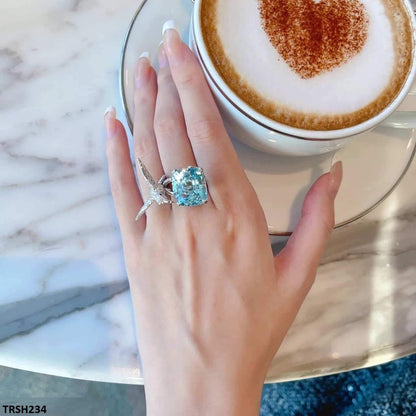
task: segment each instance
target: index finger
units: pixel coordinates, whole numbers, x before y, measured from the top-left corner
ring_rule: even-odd
[[[230,139],[226,131],[220,114],[201,68],[197,59],[187,45],[182,41],[173,21],[167,21],[163,28],[164,45],[173,77],[180,99],[184,114],[187,131],[197,163],[203,168],[212,185],[216,186],[229,180],[235,182],[237,174],[241,178],[245,175]]]

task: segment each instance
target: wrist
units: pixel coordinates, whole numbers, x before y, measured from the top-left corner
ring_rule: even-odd
[[[147,416],[190,416],[194,415],[203,416],[221,415],[234,416],[259,416],[260,404],[264,379],[247,381],[243,376],[236,380],[228,379],[224,373],[217,376],[208,373],[199,376],[189,377],[189,373],[184,377],[169,378],[164,380],[159,379],[157,383],[146,381],[145,385]]]

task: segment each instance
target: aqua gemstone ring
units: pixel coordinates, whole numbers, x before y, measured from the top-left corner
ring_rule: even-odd
[[[170,176],[163,175],[157,183],[139,158],[137,162],[138,169],[145,178],[151,189],[151,196],[144,204],[136,216],[136,221],[144,214],[151,205],[155,202],[159,205],[176,203],[179,206],[185,206],[189,207],[203,205],[208,201],[208,192],[205,175],[202,168],[190,166],[186,168],[178,169],[174,169]]]

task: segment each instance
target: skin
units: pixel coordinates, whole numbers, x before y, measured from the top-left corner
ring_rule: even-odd
[[[134,135],[134,156],[140,158],[156,180],[176,167],[199,166],[204,169],[208,184],[209,200],[204,206],[188,207],[154,204],[139,221],[135,221],[136,214],[149,195],[149,188],[140,175],[138,188],[132,166],[125,129],[112,111],[106,113],[108,167],[112,193],[122,236],[126,267],[133,301],[144,380],[148,416],[189,415],[258,415],[262,388],[268,368],[313,283],[321,256],[334,225],[334,201],[342,179],[342,166],[340,162],[315,182],[305,198],[301,220],[286,246],[275,258],[272,254],[265,217],[254,190],[248,180],[225,130],[219,113],[197,60],[173,28],[166,31],[159,52],[159,71],[157,75],[147,58],[140,58],[136,71]]]

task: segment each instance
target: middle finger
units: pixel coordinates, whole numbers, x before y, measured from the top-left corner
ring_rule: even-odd
[[[178,93],[172,77],[164,47],[162,42],[159,48],[158,57],[159,62],[158,83],[158,94],[156,104],[154,127],[160,156],[165,173],[169,175],[173,169],[182,168],[189,166],[196,166],[196,162],[189,139],[188,139],[185,121]]]

